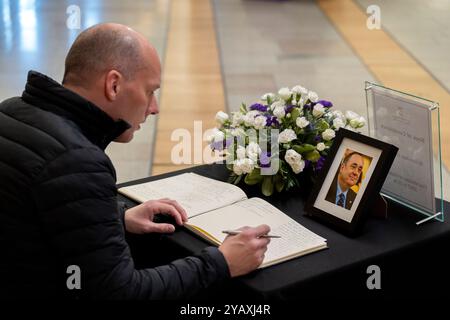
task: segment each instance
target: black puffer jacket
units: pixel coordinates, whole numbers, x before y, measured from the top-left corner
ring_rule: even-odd
[[[145,270],[136,270],[127,244],[124,237],[123,214],[118,207],[116,197],[115,170],[104,150],[110,142],[128,128],[128,124],[122,121],[115,122],[108,115],[91,103],[45,76],[31,70],[22,96],[3,101],[0,106],[0,297],[58,298],[69,292],[66,286],[68,265],[78,265],[81,271],[81,290],[75,290],[81,298],[156,299],[173,299],[186,297],[216,282],[229,277],[228,267],[222,254],[214,247],[207,248],[197,256],[175,261],[169,265]]]

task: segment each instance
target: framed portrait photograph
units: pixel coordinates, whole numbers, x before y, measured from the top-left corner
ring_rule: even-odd
[[[341,128],[338,131],[323,168],[306,203],[305,211],[310,215],[324,222],[349,235],[356,235],[361,229],[362,224],[369,213],[375,200],[379,199],[379,193],[399,148],[392,145],[370,137],[348,130]]]

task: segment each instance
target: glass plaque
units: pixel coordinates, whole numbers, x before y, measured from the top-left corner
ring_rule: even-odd
[[[439,104],[435,102],[391,89],[373,83],[367,82],[365,87],[367,104],[369,135],[398,147],[399,151],[383,186],[381,192],[385,196],[429,217],[419,222],[420,223],[434,218],[440,221],[444,221],[444,199],[443,178],[448,177],[448,171],[442,163],[441,152],[439,113]]]

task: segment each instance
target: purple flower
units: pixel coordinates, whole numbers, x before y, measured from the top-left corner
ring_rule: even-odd
[[[329,108],[333,106],[332,102],[325,100],[320,100],[316,103],[319,103],[323,105],[324,107]]]
[[[319,135],[317,135],[314,137],[314,141],[316,142],[320,142],[322,139],[323,138]]]
[[[306,169],[310,166],[311,162],[310,160],[306,160],[305,158],[304,163],[305,161],[305,165],[304,169]]]
[[[267,106],[257,103],[254,104],[250,106],[250,110],[257,110],[262,112],[266,112],[268,108]]]
[[[316,105],[315,104],[314,102],[311,106],[311,104],[305,104],[303,107],[304,110],[312,109],[313,105]]]
[[[211,149],[214,151],[214,150],[218,150],[221,151],[225,149],[223,148],[228,148],[232,143],[233,142],[233,138],[227,138],[229,139],[214,142],[210,144]]]
[[[276,117],[269,115],[265,115],[266,119],[266,126],[268,126],[268,127],[272,126],[273,123],[276,127],[280,125],[280,124]]]
[[[271,155],[271,153],[269,152],[262,152],[260,155],[260,167],[265,168],[270,167]]]
[[[318,172],[319,171],[322,169],[325,162],[325,160],[326,158],[322,156],[321,156],[317,162],[315,168]]]
[[[294,105],[287,105],[285,108],[285,113],[287,113],[291,112],[294,107]]]

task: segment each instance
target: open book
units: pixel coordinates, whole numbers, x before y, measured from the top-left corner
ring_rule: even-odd
[[[175,200],[187,211],[189,219],[185,227],[215,245],[220,245],[227,235],[221,231],[237,229],[244,226],[254,227],[265,223],[271,227],[270,234],[281,236],[281,238],[272,238],[260,269],[272,265],[319,250],[327,247],[326,240],[301,225],[263,199],[257,198],[248,199],[245,193],[237,186],[192,173],[185,173],[179,175],[163,179],[121,188],[119,192],[132,199],[139,202],[144,202],[151,199],[170,198]]]

